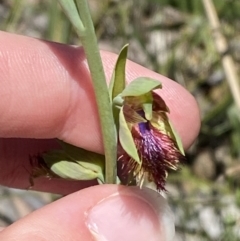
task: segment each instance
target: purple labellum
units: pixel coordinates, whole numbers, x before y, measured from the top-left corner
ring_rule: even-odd
[[[143,122],[138,124],[139,130],[142,134],[145,134],[146,131],[150,131],[148,123],[145,123]]]
[[[123,150],[121,151],[121,155],[119,158],[123,172],[123,175],[131,175],[136,178],[137,183],[141,186],[145,178],[150,182],[154,182],[158,191],[165,190],[165,185],[168,172],[171,169],[176,171],[179,162],[183,162],[185,158],[178,148],[175,140],[169,135],[153,126],[150,121],[136,123],[131,126],[131,131],[138,154],[141,161],[141,165],[134,160]],[[165,112],[169,110],[161,103],[162,99],[155,94],[154,96],[159,102],[153,102],[154,106],[154,113],[164,117],[166,115]],[[144,111],[138,109],[137,112],[141,117],[145,118]],[[126,120],[130,119],[129,114],[129,110],[124,113]],[[162,107],[164,109],[164,113],[160,111]]]

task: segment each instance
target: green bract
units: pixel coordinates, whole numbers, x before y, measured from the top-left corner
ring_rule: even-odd
[[[161,88],[162,87],[161,83],[157,80],[146,77],[140,77],[134,80],[126,86],[126,88],[122,91],[121,95],[122,97],[140,96],[146,94],[155,89]]]
[[[62,141],[63,150],[54,150],[49,152],[42,155],[43,158],[50,170],[60,177],[68,179],[79,180],[87,180],[98,179],[102,183],[104,183],[104,178],[103,174],[104,172],[103,168],[104,164],[104,156],[96,153],[90,152],[63,142]]]

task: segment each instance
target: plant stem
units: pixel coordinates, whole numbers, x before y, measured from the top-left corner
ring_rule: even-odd
[[[90,71],[93,83],[96,98],[100,119],[105,155],[105,179],[106,183],[116,183],[116,174],[117,142],[116,134],[112,110],[110,103],[110,101],[108,89],[101,59],[94,28],[89,9],[88,5],[86,0],[75,0],[84,29],[80,34],[81,42],[84,49]]]
[[[76,31],[76,32],[80,38],[84,35],[85,29],[81,20],[78,13],[74,0],[58,0],[59,4],[62,6],[63,10],[68,18],[69,20],[72,24]]]

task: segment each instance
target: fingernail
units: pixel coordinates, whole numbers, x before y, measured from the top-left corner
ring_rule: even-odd
[[[129,187],[102,200],[98,204],[88,211],[87,215],[86,224],[96,241],[131,241],[135,240],[142,241],[169,241],[173,240],[175,232],[173,215],[164,198],[159,193],[147,188],[140,189],[137,187]]]

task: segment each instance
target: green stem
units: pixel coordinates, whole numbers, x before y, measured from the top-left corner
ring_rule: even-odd
[[[58,0],[59,4],[62,6],[63,10],[67,16],[74,27],[76,31],[80,38],[84,35],[85,29],[82,22],[80,18],[77,10],[76,5],[74,2],[74,0]]]
[[[99,113],[102,133],[105,153],[105,179],[106,183],[116,183],[116,159],[117,155],[116,151],[117,147],[117,141],[114,122],[112,110],[110,103],[108,88],[102,63],[96,37],[94,28],[89,9],[88,5],[86,0],[75,0],[79,12],[80,18],[82,22],[84,27],[84,31],[82,31],[80,36],[82,45],[84,49],[90,71],[93,83]]]

